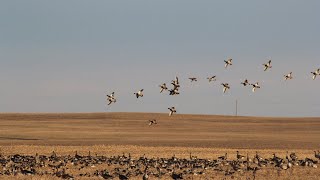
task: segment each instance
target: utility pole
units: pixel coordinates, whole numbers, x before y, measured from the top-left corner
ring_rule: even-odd
[[[236,102],[235,106],[236,104],[235,109],[236,107],[235,112],[235,116],[238,116],[238,100],[236,98]]]

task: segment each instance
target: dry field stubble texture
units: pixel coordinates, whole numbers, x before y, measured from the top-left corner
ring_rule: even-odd
[[[167,114],[147,113],[87,113],[83,114],[0,114],[0,136],[1,154],[5,156],[14,154],[31,155],[39,154],[50,155],[53,150],[59,155],[74,155],[76,150],[80,155],[87,155],[90,150],[92,154],[108,156],[114,156],[131,153],[132,157],[138,158],[144,154],[148,157],[164,157],[169,158],[174,155],[179,158],[189,158],[190,152],[199,158],[215,159],[228,152],[230,159],[236,159],[235,151],[239,150],[241,154],[253,157],[257,151],[265,158],[272,158],[272,152],[285,159],[286,151],[295,152],[301,160],[306,157],[314,158],[313,150],[319,149],[320,139],[320,118],[273,118],[218,116],[200,115],[176,115],[168,118]],[[265,168],[258,171],[255,179],[320,179],[320,168],[296,167],[285,171],[279,171],[274,168]],[[238,173],[232,176],[226,176],[221,172],[211,171],[201,175],[184,176],[185,179],[242,179],[253,178],[252,172],[244,173]],[[14,177],[2,175],[1,179],[60,179],[54,176],[27,176],[19,175]],[[104,165],[98,165],[93,168],[83,168],[81,172],[101,170],[111,168]],[[79,172],[78,168],[68,167],[67,172],[79,179]],[[148,127],[148,119],[157,119],[158,124]],[[171,179],[169,175],[161,177],[163,179]],[[141,175],[129,179],[142,179]],[[81,177],[81,179],[93,179],[86,177]],[[157,179],[151,175],[150,179]]]

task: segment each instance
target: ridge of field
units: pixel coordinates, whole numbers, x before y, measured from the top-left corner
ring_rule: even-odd
[[[19,145],[70,146],[113,145],[137,145],[155,147],[197,147],[220,148],[245,149],[303,149],[308,150],[319,149],[320,135],[320,118],[300,118],[266,117],[252,117],[212,115],[203,115],[177,114],[171,117],[167,114],[159,113],[0,113],[0,145]],[[148,120],[156,119],[159,124],[148,126]]]

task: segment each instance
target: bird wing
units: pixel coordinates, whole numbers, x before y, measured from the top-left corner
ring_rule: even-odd
[[[264,70],[265,72],[268,68],[268,66],[265,66]]]

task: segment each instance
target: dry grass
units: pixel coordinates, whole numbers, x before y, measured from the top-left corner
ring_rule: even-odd
[[[230,159],[236,159],[236,151],[239,150],[241,154],[246,155],[247,153],[252,157],[255,155],[256,151],[262,156],[266,158],[271,158],[273,153],[275,153],[280,157],[284,158],[286,154],[286,150],[276,149],[240,149],[212,148],[182,147],[154,147],[146,146],[124,145],[105,145],[83,146],[50,146],[28,145],[15,145],[11,146],[1,146],[0,149],[1,154],[6,155],[16,154],[27,155],[35,155],[36,153],[46,155],[50,155],[54,151],[59,155],[74,155],[76,151],[81,155],[88,155],[90,150],[91,155],[96,155],[115,156],[130,153],[132,157],[138,158],[143,156],[145,154],[148,158],[157,157],[171,158],[174,155],[180,158],[189,158],[190,154],[191,153],[199,158],[215,159],[218,157],[228,152]],[[314,157],[314,152],[310,150],[294,149],[289,149],[289,152],[294,152],[298,155],[301,160],[307,157]]]
[[[148,157],[170,157],[174,154],[180,158],[188,158],[190,152],[199,158],[207,158],[214,159],[226,152],[235,158],[235,151],[239,150],[244,156],[247,152],[252,157],[257,150],[264,158],[271,157],[273,152],[281,157],[285,157],[286,151],[295,152],[301,160],[306,157],[313,157],[313,150],[320,149],[320,118],[276,118],[217,116],[199,115],[176,115],[170,118],[166,114],[146,113],[87,113],[85,114],[0,114],[0,150],[3,155],[16,154],[35,155],[36,153],[48,155],[53,151],[60,155],[74,154],[77,150],[79,154],[87,155],[89,151],[94,154],[109,156],[126,154],[130,153],[134,157],[141,157],[144,153]],[[275,169],[265,169],[258,171],[256,179],[320,179],[320,173],[319,169],[297,167],[290,170],[279,172]],[[224,175],[217,172],[199,176],[186,177],[186,179],[224,179]],[[34,176],[30,177],[22,176],[11,177],[1,176],[0,179],[58,179],[50,176]],[[236,174],[233,179],[243,179],[252,178],[252,174]],[[147,121],[155,118],[158,122],[157,126],[149,126]],[[79,174],[78,170],[70,168],[67,173]],[[93,170],[106,168],[106,166],[97,167]],[[93,169],[85,169],[83,171],[92,171]],[[141,179],[140,176],[132,179]],[[169,177],[162,178],[169,179]]]
[[[50,155],[54,150],[59,155],[74,155],[76,150],[81,155],[87,155],[90,150],[92,155],[99,154],[97,155],[114,156],[131,153],[133,158],[138,158],[144,154],[148,157],[165,157],[169,158],[174,155],[179,158],[189,158],[189,153],[192,152],[192,155],[202,158],[215,159],[219,156],[224,155],[225,151],[229,154],[231,159],[236,159],[236,149],[208,148],[184,147],[157,147],[135,146],[131,145],[123,146],[122,145],[116,146],[99,145],[91,146],[40,146],[18,145],[13,146],[1,146],[1,153],[4,155],[15,154],[17,153],[25,155],[34,155],[38,153],[46,155]],[[308,167],[295,167],[292,169],[279,171],[275,168],[264,168],[256,173],[256,179],[285,179],[289,180],[308,179],[320,179],[320,168],[315,169]],[[241,179],[245,180],[248,178],[252,179],[253,176],[252,172],[239,174],[239,173],[233,176],[225,176],[223,172],[211,171],[203,175],[191,176],[185,176],[185,179]],[[248,153],[252,158],[256,151],[265,158],[270,158],[274,152],[279,156],[284,158],[286,154],[286,150],[272,149],[243,149],[239,151],[243,154]],[[114,168],[106,165],[98,165],[93,168],[89,167],[85,168],[80,171],[76,167],[69,166],[67,172],[75,176],[81,173],[91,172],[92,174],[95,170],[112,169]],[[0,179],[43,179],[54,180],[59,178],[51,176],[23,176],[22,175],[14,177],[4,176]],[[306,157],[313,157],[313,151],[300,149],[298,150],[294,150],[300,159],[304,159]],[[170,179],[170,176],[166,175],[161,179]],[[130,178],[131,179],[143,179],[139,176]],[[76,179],[91,179],[89,178],[80,178],[78,175]],[[157,179],[153,177],[152,179]]]
[[[0,114],[0,145],[100,145],[104,144],[111,145],[132,145],[155,146],[173,146],[196,147],[202,147],[260,149],[315,149],[319,148],[320,136],[320,118],[271,118],[249,117],[216,116],[196,115],[177,115],[169,118],[166,114],[142,113],[88,113],[86,114]],[[149,127],[147,121],[154,118],[158,120],[158,125]]]

